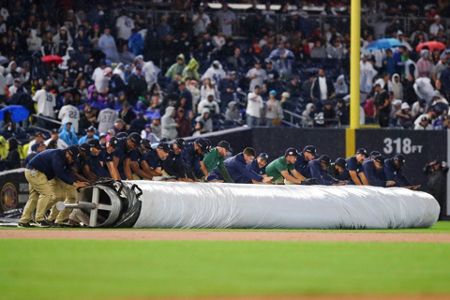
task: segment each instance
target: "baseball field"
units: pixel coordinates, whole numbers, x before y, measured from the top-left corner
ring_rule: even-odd
[[[450,222],[440,222],[429,229],[397,230],[322,230],[156,230],[18,229],[12,228],[0,229],[0,299],[75,299],[137,299],[310,299],[431,299],[450,299]]]

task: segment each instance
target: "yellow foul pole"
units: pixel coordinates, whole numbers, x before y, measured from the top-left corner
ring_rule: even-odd
[[[346,155],[349,156],[354,154],[356,149],[355,130],[360,127],[360,29],[361,7],[361,0],[351,0],[351,23],[350,66],[350,127],[346,133]]]

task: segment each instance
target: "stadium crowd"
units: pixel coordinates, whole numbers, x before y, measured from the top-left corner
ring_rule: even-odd
[[[297,119],[291,126],[336,126],[348,124],[349,113],[348,62],[349,50],[348,3],[344,1],[331,1],[322,6],[314,6],[314,0],[292,11],[286,1],[279,11],[251,8],[245,12],[245,18],[223,3],[220,9],[212,9],[205,3],[187,1],[182,8],[176,3],[162,13],[149,15],[148,11],[138,9],[140,1],[105,1],[85,2],[63,1],[17,1],[5,2],[0,11],[0,103],[5,106],[0,131],[4,139],[15,138],[23,145],[36,129],[57,128],[62,141],[56,143],[59,148],[81,143],[80,138],[95,129],[94,136],[106,135],[108,140],[119,132],[137,132],[154,140],[200,135],[215,130],[246,124],[250,126],[281,126],[286,111],[296,113]],[[423,6],[413,1],[406,4],[401,1],[380,2],[368,1],[363,10],[369,17],[363,18],[361,72],[362,111],[363,123],[375,122],[384,127],[424,129],[444,129],[449,127],[447,98],[450,94],[449,52],[445,50],[449,41],[448,20],[440,17],[448,12],[448,4],[442,1]],[[387,49],[370,48],[371,42],[383,37],[395,37],[401,42],[401,46]],[[10,105],[19,105],[37,117],[17,119],[18,111]],[[401,13],[408,17],[426,16],[410,20],[407,27],[403,19],[390,18]],[[423,47],[422,42],[431,42]]]
[[[79,146],[70,146],[65,149],[47,149],[43,141],[36,141],[32,147],[34,152],[27,157],[25,176],[29,184],[29,197],[18,226],[25,227],[35,226],[40,227],[80,225],[70,221],[71,212],[68,208],[60,212],[55,207],[58,200],[73,203],[77,202],[76,189],[107,180],[161,180],[195,182],[221,182],[241,184],[267,184],[336,185],[369,185],[383,187],[399,186],[414,189],[420,188],[416,185],[411,185],[401,171],[406,159],[401,154],[385,159],[377,150],[369,154],[365,148],[358,149],[355,155],[346,159],[338,157],[332,164],[330,157],[324,154],[319,156],[315,146],[307,144],[301,152],[294,148],[288,148],[282,156],[270,159],[266,153],[257,154],[253,148],[247,147],[232,157],[230,144],[225,139],[212,146],[208,139],[200,137],[189,143],[179,137],[172,143],[160,142],[152,146],[148,139],[142,139],[138,133],[119,133],[117,137],[113,137],[108,141],[104,138],[98,140],[93,137],[87,138],[85,142]]]

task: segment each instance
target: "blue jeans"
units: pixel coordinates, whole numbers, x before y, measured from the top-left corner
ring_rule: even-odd
[[[247,115],[246,118],[247,118],[246,121],[248,126],[251,127],[256,127],[260,125],[260,118],[255,117],[253,116]]]

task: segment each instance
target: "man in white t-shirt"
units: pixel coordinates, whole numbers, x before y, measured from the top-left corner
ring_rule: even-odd
[[[249,89],[252,93],[253,92],[256,86],[262,86],[264,82],[267,78],[267,74],[265,70],[261,68],[261,62],[257,61],[254,66],[255,67],[251,69],[247,72],[246,77],[250,79],[250,85]]]
[[[114,110],[110,108],[105,108],[100,111],[97,120],[99,124],[98,127],[98,132],[101,133],[105,133],[114,126],[114,123],[118,117],[117,112]]]
[[[66,142],[59,138],[59,133],[58,129],[54,129],[51,131],[51,135],[50,138],[45,141],[45,145],[47,146],[47,149],[66,149],[68,146]]]
[[[53,80],[51,79],[47,79],[45,85],[42,89],[38,90],[33,97],[33,101],[37,102],[37,112],[38,114],[46,117],[55,118],[55,115],[54,108],[56,105],[56,99],[54,95],[50,92],[50,90],[53,85]]]
[[[247,123],[248,126],[251,127],[260,126],[261,111],[264,105],[263,102],[262,98],[260,95],[260,86],[255,86],[254,91],[249,93],[248,95],[246,111]]]
[[[130,37],[132,33],[132,29],[135,27],[133,19],[128,16],[124,13],[119,17],[118,17],[116,21],[117,35],[118,38],[124,40],[128,40]]]
[[[71,105],[69,101],[66,101],[64,106],[62,106],[60,110],[58,115],[58,119],[61,120],[62,124],[66,124],[67,122],[71,122],[74,128],[75,132],[78,132],[79,121],[80,119],[80,114],[79,110],[75,106]]]

